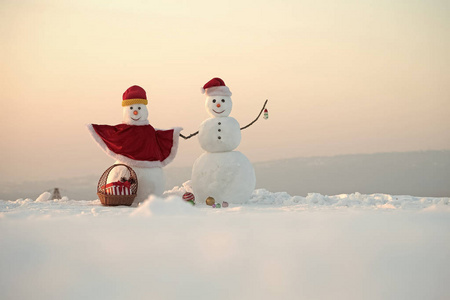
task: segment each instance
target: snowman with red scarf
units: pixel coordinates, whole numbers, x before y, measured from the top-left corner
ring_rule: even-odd
[[[178,147],[179,134],[182,128],[177,127],[167,130],[154,129],[149,123],[147,106],[148,102],[145,90],[136,85],[129,88],[124,92],[122,101],[123,113],[122,124],[114,125],[105,125],[89,124],[88,129],[94,139],[104,152],[115,159],[117,163],[125,164],[133,168],[136,173],[138,180],[138,192],[133,204],[137,204],[147,199],[149,195],[154,194],[161,197],[165,189],[165,177],[162,167],[172,162],[176,155]],[[128,172],[126,167],[118,166],[112,170],[106,182],[116,182],[125,179]]]

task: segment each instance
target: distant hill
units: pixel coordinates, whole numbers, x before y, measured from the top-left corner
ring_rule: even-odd
[[[450,151],[425,151],[420,152],[386,153],[345,155],[329,157],[319,157],[297,158],[265,162],[254,163],[257,180],[257,188],[264,188],[273,192],[286,192],[290,194],[303,196],[313,192],[329,195],[358,192],[366,194],[379,193],[398,195],[406,195],[436,197],[450,197]],[[71,199],[95,199],[97,181],[103,170],[99,170],[99,175],[93,175],[77,178],[65,178],[48,181],[41,181],[14,183],[0,183],[0,199],[13,200],[20,198],[35,198],[44,191],[59,187],[62,195],[67,195]],[[167,167],[166,172],[167,181],[166,189],[170,189],[190,179],[191,168],[175,168]]]
[[[254,164],[257,177],[257,187],[263,187],[271,191],[285,191],[292,195],[305,195],[311,192],[316,192],[327,195],[358,192],[366,194],[379,193],[398,195],[406,195],[440,197],[450,197],[450,151],[427,151],[423,152],[389,153],[367,154],[347,155],[328,157],[298,158]]]

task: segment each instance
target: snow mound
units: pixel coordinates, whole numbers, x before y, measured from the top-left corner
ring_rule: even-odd
[[[164,196],[176,195],[182,197],[183,194],[187,192],[193,193],[193,190],[191,184],[191,180],[187,180],[189,181],[184,182],[181,187],[177,186],[175,186],[172,190],[166,191],[164,192]]]
[[[309,193],[306,197],[298,196],[291,196],[285,192],[272,193],[264,189],[255,190],[251,198],[248,202],[250,204],[255,204],[293,206],[308,208],[333,207],[337,208],[342,207],[385,209],[423,209],[435,205],[449,205],[449,198],[417,197],[404,195],[396,196],[385,194],[374,194],[366,195],[358,193],[336,195],[332,196],[323,195],[316,193]]]
[[[49,200],[51,196],[51,193],[47,192],[45,192],[41,194],[36,200],[36,202],[44,202]]]
[[[145,202],[141,203],[137,209],[130,214],[132,216],[155,216],[182,215],[197,214],[200,210],[195,209],[193,205],[185,201],[179,196],[170,196],[164,199],[156,196],[150,196]]]
[[[269,208],[271,205],[274,209],[282,207],[288,207],[292,209],[306,210],[309,209],[345,208],[378,209],[424,209],[435,206],[449,206],[450,202],[450,198],[422,197],[417,197],[406,195],[372,194],[367,195],[356,192],[351,194],[342,194],[330,196],[317,193],[308,193],[307,197],[299,196],[292,196],[285,192],[271,192],[265,189],[256,189],[249,200],[242,205],[246,207],[252,207],[259,206]],[[187,181],[180,187],[175,187],[171,190],[164,193],[165,196],[175,195],[180,197],[186,192],[192,192],[191,182]],[[236,207],[236,205],[231,206]]]
[[[71,200],[66,197],[59,199],[50,199],[50,193],[44,192],[35,200],[29,198],[13,200],[0,200],[0,217],[25,218],[42,218],[73,216],[80,217],[134,216],[156,216],[160,215],[167,216],[188,215],[203,212],[210,214],[246,213],[259,212],[308,211],[345,209],[376,210],[390,211],[395,210],[450,210],[450,198],[418,197],[403,195],[374,194],[368,195],[357,193],[330,196],[317,193],[309,193],[306,197],[300,196],[292,196],[285,192],[271,192],[265,189],[259,189],[255,190],[249,200],[242,204],[232,204],[227,208],[214,209],[204,204],[192,205],[180,199],[185,192],[193,192],[189,180],[180,187],[175,187],[171,190],[165,192],[163,198],[152,196],[137,207],[120,206],[114,207],[103,206],[98,199],[92,200]],[[220,199],[215,200],[220,203]]]

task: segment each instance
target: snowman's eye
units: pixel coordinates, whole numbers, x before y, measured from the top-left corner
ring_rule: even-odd
[[[212,99],[214,100],[211,102],[216,103],[216,99]]]
[[[141,107],[138,107],[138,110],[141,110]]]
[[[133,107],[130,107],[130,110],[133,110]]]
[[[221,102],[224,103],[225,101],[226,100],[222,99]]]

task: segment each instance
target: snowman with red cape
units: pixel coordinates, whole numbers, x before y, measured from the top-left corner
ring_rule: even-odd
[[[117,163],[128,165],[135,171],[138,179],[138,192],[133,204],[137,204],[145,200],[152,194],[162,197],[165,187],[165,176],[162,168],[173,161],[177,153],[179,137],[179,134],[182,128],[178,127],[166,130],[156,129],[149,124],[147,106],[148,102],[145,90],[136,85],[129,88],[124,92],[122,101],[123,113],[122,124],[114,125],[107,125],[89,124],[88,129],[94,139],[104,152],[115,159]],[[124,166],[120,166],[113,169],[108,178],[107,182],[113,182],[122,180],[128,170]]]

